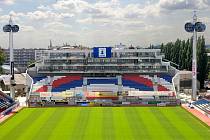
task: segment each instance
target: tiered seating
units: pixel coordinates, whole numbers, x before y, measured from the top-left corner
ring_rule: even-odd
[[[88,91],[110,91],[117,92],[118,88],[118,86],[114,84],[90,84],[92,85],[88,85],[87,88]]]
[[[172,79],[173,77],[167,74],[160,74],[159,77],[164,79],[170,83],[172,83]]]
[[[48,83],[47,80],[48,80],[46,76],[42,76],[44,77],[33,77],[33,87],[32,92],[47,92],[48,90],[48,86],[47,88]]]
[[[11,106],[15,103],[10,97],[1,92],[0,93],[0,112],[4,111],[5,110]]]
[[[194,105],[205,112],[209,114],[210,114],[210,101],[206,99],[202,99],[197,101],[196,101],[192,103]]]
[[[122,83],[123,87],[122,91],[173,91],[173,84],[171,83],[172,79],[172,76],[165,74],[160,74],[156,76],[143,75],[133,74],[126,74],[122,76]],[[47,76],[43,77],[37,77],[33,78],[34,82],[32,90],[33,93],[38,92],[63,92],[68,91],[77,92],[82,92],[83,90],[83,79],[82,77],[77,75],[72,75],[74,76],[55,76],[51,77]],[[114,77],[105,78],[101,77],[99,78],[88,78],[87,81],[87,91],[90,92],[97,92],[97,91],[101,92],[105,91],[106,92],[114,92],[114,93],[118,92],[119,88],[118,83],[118,79]],[[156,86],[156,82],[158,83],[157,88]]]
[[[158,86],[158,91],[169,91],[173,90],[172,80],[172,76],[171,76],[167,74],[159,74],[158,77],[159,78],[158,83],[159,83]]]
[[[133,81],[137,83],[143,84],[144,85],[148,87],[153,87],[153,84],[151,80],[142,76],[138,75],[125,75],[124,74],[123,79]]]
[[[116,78],[114,79],[88,79],[88,85],[93,84],[113,84],[117,85],[118,83],[117,79]]]
[[[138,89],[140,91],[154,91],[153,86],[153,84],[151,80],[142,76],[136,75],[124,75],[122,79],[122,82],[123,86],[129,86],[127,87]]]
[[[172,76],[165,74],[160,74],[156,76],[158,77],[154,79],[153,75],[151,78],[149,75],[139,75],[133,74],[135,75],[123,75],[123,79],[122,83],[125,89],[127,87],[137,89],[140,91],[153,91],[155,90],[153,82],[157,81],[158,83],[157,87],[157,91],[173,91]]]
[[[95,78],[93,79],[88,79],[87,82],[87,89],[89,92],[96,91],[108,91],[117,92],[118,88],[117,83],[118,85],[118,81],[117,78]]]
[[[33,80],[34,82],[32,90],[33,93],[38,92],[60,92],[68,90],[72,88],[81,87],[82,87],[83,83],[82,77],[80,76],[56,76],[50,77],[44,76],[46,77],[34,77]]]
[[[158,84],[158,91],[170,91],[168,88],[162,85]]]
[[[36,90],[34,91],[37,92],[47,92],[48,90],[48,86],[46,85],[44,85],[42,86]]]
[[[83,83],[83,80],[81,76],[66,76],[62,77],[58,79],[53,81],[52,86],[52,92],[60,92],[68,90],[72,88],[81,87],[82,87]]]
[[[48,77],[44,76],[42,77],[33,77],[33,80],[34,84]]]

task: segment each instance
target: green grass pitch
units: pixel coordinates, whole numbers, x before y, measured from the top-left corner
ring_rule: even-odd
[[[145,140],[155,139],[158,140],[168,140],[172,139],[181,140],[185,139],[194,140],[199,140],[203,139],[210,140],[210,128],[202,123],[190,114],[180,107],[166,107],[162,108],[156,107],[80,107],[74,107],[70,108],[66,107],[61,107],[57,108],[26,108],[21,111],[4,123],[0,125],[0,140]]]

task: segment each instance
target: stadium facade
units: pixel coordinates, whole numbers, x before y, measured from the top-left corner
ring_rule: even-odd
[[[125,105],[136,104],[141,105],[159,104],[172,105],[177,104],[176,91],[173,82],[173,78],[178,70],[171,66],[169,62],[163,62],[164,55],[162,54],[160,49],[143,49],[137,48],[115,47],[105,47],[83,48],[66,47],[64,48],[45,50],[36,50],[36,58],[37,62],[34,68],[30,68],[28,71],[29,77],[27,81],[30,90],[28,97],[29,105],[34,106],[42,104],[48,105],[49,104],[56,104],[60,103],[72,105],[88,105],[92,104],[97,105]]]
[[[43,49],[37,49],[39,48],[31,49],[33,48],[29,49],[22,48],[20,49],[13,49],[14,60],[15,68],[17,68],[20,73],[25,71],[26,70],[28,65],[33,62],[35,61],[35,50],[45,50]],[[10,63],[10,50],[8,49],[3,49],[3,50],[5,54],[5,61],[4,65],[8,65],[9,67]],[[6,73],[8,73],[7,71]]]

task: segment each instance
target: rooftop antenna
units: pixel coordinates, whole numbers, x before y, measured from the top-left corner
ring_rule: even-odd
[[[49,50],[50,48],[51,50],[53,46],[52,45],[52,40],[50,40]]]

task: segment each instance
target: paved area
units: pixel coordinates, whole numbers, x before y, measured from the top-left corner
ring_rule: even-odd
[[[12,111],[9,115],[3,116],[5,117],[0,118],[0,125],[2,123],[9,118],[22,109],[24,107],[17,107],[16,109]]]
[[[203,122],[209,126],[210,126],[210,118],[204,114],[199,111],[195,109],[191,109],[186,105],[188,104],[183,104],[182,107],[187,110],[187,111],[191,113]]]

